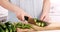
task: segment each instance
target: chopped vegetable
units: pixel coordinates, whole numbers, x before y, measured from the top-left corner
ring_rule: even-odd
[[[9,32],[9,31],[6,27],[5,32]]]
[[[4,32],[3,28],[0,27],[0,32]]]
[[[0,23],[0,32],[16,32],[16,28],[25,29],[29,29],[33,27],[29,24],[24,24],[19,22],[13,23],[7,22],[5,23]],[[35,21],[37,26],[44,27],[47,25],[46,22],[39,20],[35,18],[34,17],[34,21]]]
[[[38,20],[37,18],[34,18],[34,21],[37,23],[35,24],[41,27],[43,27],[47,26],[47,23],[44,21]]]
[[[27,29],[31,28],[31,25],[27,24],[17,23],[16,27],[18,28]]]
[[[26,29],[30,29],[31,27],[31,25],[27,24],[19,23],[21,22],[17,23],[13,23],[7,22],[6,23],[2,24],[4,23],[0,23],[0,32],[16,32],[16,28]]]

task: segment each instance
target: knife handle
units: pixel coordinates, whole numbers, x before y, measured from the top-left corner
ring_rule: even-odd
[[[30,17],[25,16],[24,15],[24,18],[27,22],[29,18]]]

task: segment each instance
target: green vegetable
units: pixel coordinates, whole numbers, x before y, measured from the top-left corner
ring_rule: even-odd
[[[16,26],[16,28],[22,28],[22,23],[17,23]]]
[[[5,31],[1,28],[3,27],[0,27],[0,32],[4,32]]]
[[[42,22],[41,27],[44,27],[46,25],[43,23]]]
[[[28,29],[32,27],[28,24],[17,23],[16,26],[17,28]]]
[[[30,27],[32,26],[28,24],[24,24],[24,27],[28,29],[32,28]]]
[[[34,18],[34,21],[37,22],[37,18]]]
[[[6,25],[8,30],[10,31],[8,32],[12,32],[12,23],[8,22],[6,22],[5,25]]]
[[[38,20],[37,18],[34,18],[34,21],[37,23],[35,24],[41,27],[43,27],[47,26],[47,23],[44,21]]]
[[[9,32],[9,31],[6,27],[5,32]]]
[[[0,27],[4,29],[6,29],[6,25],[2,23],[0,23]]]
[[[6,23],[2,24],[4,23],[0,23],[0,31],[3,32],[16,32],[16,28],[26,29],[30,29],[31,27],[31,25],[27,24],[19,23],[21,22],[17,23],[13,23],[7,22]]]
[[[12,28],[12,32],[15,32],[16,30],[16,29],[15,25],[12,25],[11,28]]]

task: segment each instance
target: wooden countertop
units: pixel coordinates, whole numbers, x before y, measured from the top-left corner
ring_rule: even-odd
[[[38,31],[50,30],[60,30],[60,23],[51,23],[51,24],[45,27],[40,27],[33,25],[32,25],[35,30]]]
[[[53,23],[52,23],[45,27],[41,27],[34,25],[31,24],[32,28],[30,29],[20,29],[20,32],[22,30],[24,32],[34,32],[41,31],[45,31],[56,30],[60,30],[60,23],[55,23],[57,22]]]

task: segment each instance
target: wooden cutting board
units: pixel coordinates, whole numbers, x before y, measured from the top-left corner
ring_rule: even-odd
[[[60,23],[55,23],[57,22],[53,23],[52,23],[45,27],[41,27],[31,24],[32,28],[33,29],[28,29],[28,31],[42,31],[53,30],[60,30]],[[26,29],[26,31],[27,31],[27,30]]]
[[[49,25],[45,27],[41,27],[31,24],[32,28],[30,29],[19,29],[19,32],[32,32],[43,31],[55,30],[60,30],[60,23],[53,23],[49,24]],[[27,23],[25,22],[24,22],[25,24]],[[23,23],[23,22],[22,21],[22,23]],[[18,31],[17,30],[17,32],[18,32]]]
[[[39,31],[50,30],[60,30],[60,23],[51,23],[51,24],[45,27],[41,27],[34,25],[32,25],[34,30]]]

